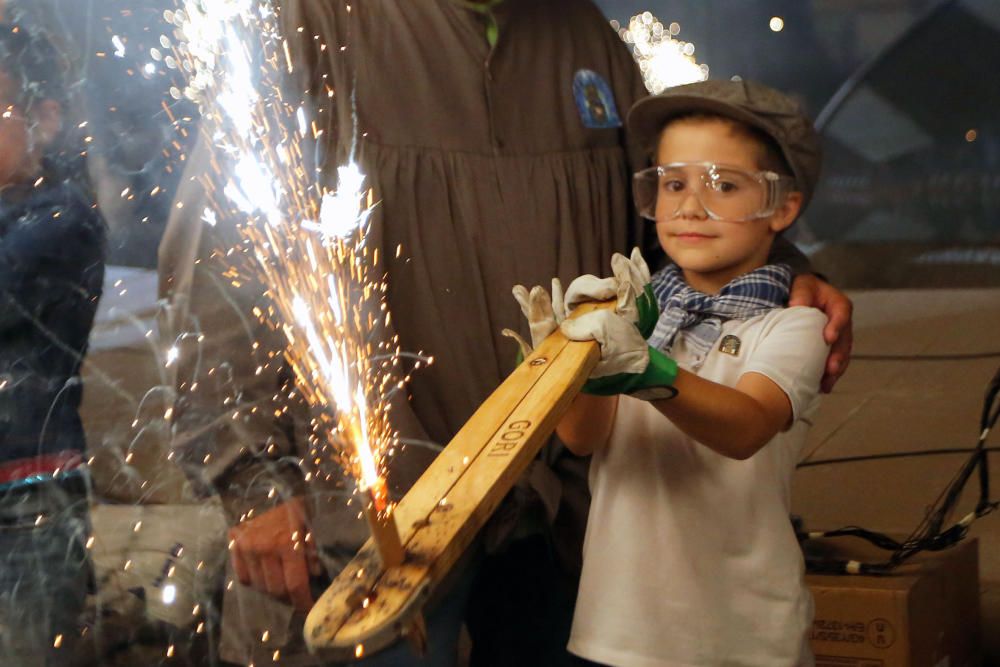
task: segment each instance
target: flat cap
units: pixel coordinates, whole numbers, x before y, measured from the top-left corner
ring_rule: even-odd
[[[752,81],[709,80],[669,88],[657,95],[646,97],[635,104],[628,113],[627,126],[635,140],[654,153],[662,129],[669,119],[681,115],[702,112],[726,117],[762,131],[775,141],[792,170],[796,185],[803,195],[803,210],[811,198],[819,178],[822,159],[821,140],[812,123],[795,100],[780,91]]]

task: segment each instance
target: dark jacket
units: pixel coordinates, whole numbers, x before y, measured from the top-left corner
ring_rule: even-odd
[[[105,224],[78,189],[66,182],[44,180],[38,186],[8,187],[0,195],[0,463],[68,450],[84,450],[84,434],[78,411],[83,391],[79,374],[102,288],[106,239]]]

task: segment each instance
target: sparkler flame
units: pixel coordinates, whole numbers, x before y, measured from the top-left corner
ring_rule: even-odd
[[[311,406],[319,409],[313,420],[313,432],[334,447],[334,455],[354,473],[362,490],[370,490],[379,512],[385,511],[384,460],[396,436],[389,425],[383,389],[398,385],[399,352],[392,341],[374,342],[383,321],[388,321],[384,283],[371,277],[378,262],[377,250],[369,252],[365,242],[371,199],[362,173],[354,163],[339,167],[336,191],[327,191],[308,177],[318,171],[306,163],[304,146],[310,126],[305,107],[284,100],[282,74],[293,69],[288,47],[279,30],[273,0],[182,0],[179,10],[164,14],[176,27],[175,56],[189,76],[183,94],[201,106],[205,132],[232,162],[231,174],[216,173],[208,185],[211,195],[221,190],[230,207],[216,199],[202,217],[209,225],[235,215],[243,242],[235,249],[251,259],[252,278],[265,287],[271,305],[259,318],[283,332],[288,345],[281,352],[295,375],[298,390]],[[242,280],[235,265],[225,275],[232,281]]]

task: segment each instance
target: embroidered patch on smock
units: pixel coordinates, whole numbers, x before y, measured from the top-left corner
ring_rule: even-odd
[[[598,73],[587,69],[581,69],[575,73],[573,83],[573,95],[582,121],[585,127],[596,129],[614,128],[621,127],[622,123],[617,110],[613,94],[609,85]]]

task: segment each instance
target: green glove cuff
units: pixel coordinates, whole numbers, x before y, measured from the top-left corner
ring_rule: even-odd
[[[644,288],[642,293],[637,296],[636,303],[638,315],[638,321],[636,325],[644,339],[648,339],[653,332],[657,323],[659,316],[659,312],[658,303],[652,288],[652,284],[647,284]]]
[[[673,397],[676,393],[672,386],[677,377],[678,369],[676,362],[656,349],[648,348],[649,362],[643,373],[624,373],[591,379],[584,384],[582,391],[589,394],[606,396],[622,394],[629,394],[645,400],[650,400]]]
[[[674,360],[655,348],[649,347],[650,363],[646,370],[641,376],[644,380],[644,387],[672,387],[676,381],[679,369],[678,364]]]

